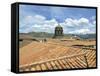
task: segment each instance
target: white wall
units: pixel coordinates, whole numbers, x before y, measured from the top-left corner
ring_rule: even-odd
[[[19,76],[17,75],[22,76],[99,76],[100,72],[100,62],[99,57],[100,59],[100,51],[99,53],[100,48],[98,46],[99,51],[98,49],[98,63],[99,69],[83,70],[66,71],[54,72],[50,72],[36,73],[20,74],[15,74],[10,72],[10,61],[11,51],[10,49],[11,45],[10,41],[11,42],[10,38],[11,34],[10,35],[11,31],[11,9],[10,4],[14,2],[15,2],[17,1],[16,0],[1,0],[0,3],[0,76]],[[18,1],[23,2],[30,2],[35,3],[33,2],[40,3],[48,3],[59,4],[74,5],[81,5],[85,6],[83,5],[90,6],[98,6],[98,11],[99,9],[98,13],[100,13],[100,4],[100,0],[17,0]],[[100,21],[99,23],[100,19],[100,14],[98,16],[98,29],[100,29]],[[99,39],[100,39],[100,35],[99,33],[98,39]],[[100,32],[100,30],[97,31]],[[99,42],[100,40],[97,41]]]

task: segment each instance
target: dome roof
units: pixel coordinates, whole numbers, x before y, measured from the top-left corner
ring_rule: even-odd
[[[61,29],[62,31],[63,28],[59,25],[54,28],[60,30]]]

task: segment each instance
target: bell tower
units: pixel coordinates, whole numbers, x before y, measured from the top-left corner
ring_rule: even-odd
[[[59,25],[55,27],[54,39],[55,38],[62,38],[63,34],[63,28]]]

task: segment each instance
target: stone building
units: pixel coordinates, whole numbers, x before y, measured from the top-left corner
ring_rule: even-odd
[[[62,38],[63,36],[63,28],[59,25],[55,27],[55,31],[53,39],[54,38]]]

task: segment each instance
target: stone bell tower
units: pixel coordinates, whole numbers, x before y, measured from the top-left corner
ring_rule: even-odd
[[[53,39],[54,38],[62,38],[63,36],[63,28],[59,25],[55,27],[55,31]]]

